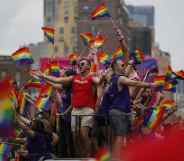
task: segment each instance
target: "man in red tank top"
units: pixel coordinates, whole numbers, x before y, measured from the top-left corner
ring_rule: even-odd
[[[101,82],[101,79],[92,75],[90,72],[91,64],[89,60],[84,58],[79,61],[78,67],[79,73],[74,76],[65,77],[61,77],[45,76],[47,75],[41,73],[37,73],[36,75],[43,78],[48,82],[53,83],[72,83],[72,91],[71,98],[72,104],[71,102],[72,108],[72,119],[71,123],[72,129],[74,132],[79,126],[78,127],[76,123],[78,121],[76,120],[80,115],[80,133],[83,139],[81,143],[85,144],[82,150],[82,151],[86,150],[85,155],[86,153],[90,154],[89,153],[90,144],[88,135],[89,133],[89,129],[92,128],[93,122],[93,115],[95,110],[96,100],[96,94],[94,91],[93,87]]]

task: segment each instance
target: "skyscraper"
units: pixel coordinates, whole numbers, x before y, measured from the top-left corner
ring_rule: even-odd
[[[105,44],[105,50],[112,52],[118,43],[114,33],[110,19],[104,19],[92,21],[90,18],[90,14],[93,9],[99,4],[100,0],[44,0],[44,25],[52,26],[56,29],[55,40],[55,48],[54,46],[55,53],[58,53],[60,55],[66,55],[67,53],[75,51],[79,53],[85,48],[81,42],[79,34],[82,32],[91,32],[95,33],[100,32],[106,36],[107,40]],[[103,0],[107,5],[112,16],[116,22],[124,32],[126,39],[128,34],[128,26],[127,28],[128,20],[128,15],[127,11],[120,4],[120,0]]]
[[[143,26],[148,27],[154,28],[155,23],[154,18],[155,20],[155,10],[153,6],[139,6],[127,5],[128,11],[129,11],[129,15],[130,19],[131,19],[136,22],[141,23]]]

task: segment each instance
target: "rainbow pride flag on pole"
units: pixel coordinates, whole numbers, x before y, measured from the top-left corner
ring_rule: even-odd
[[[137,64],[141,64],[144,60],[144,54],[140,49],[136,49],[134,53],[131,54],[133,55],[131,55],[136,65]]]
[[[55,62],[51,62],[50,65],[50,73],[52,76],[59,77],[60,75],[60,68],[59,63],[54,61]]]
[[[110,16],[107,6],[106,7],[105,3],[100,3],[102,4],[99,4],[91,14],[91,17],[93,20],[101,17],[110,17]]]
[[[111,58],[110,54],[105,53],[107,52],[101,51],[103,52],[99,52],[97,56],[98,57],[98,61],[102,64],[106,64],[110,62]]]
[[[164,108],[160,107],[154,107],[156,108],[151,108],[149,114],[147,115],[145,120],[146,122],[147,127],[151,129],[155,129],[157,126],[158,128],[158,126],[163,118],[165,112]]]
[[[49,109],[50,96],[52,95],[53,87],[47,84],[41,89],[39,97],[36,99],[35,103],[35,107],[40,111],[44,111]]]
[[[103,36],[98,34],[94,39],[90,41],[89,46],[91,48],[101,48],[103,45],[105,41],[105,37],[103,37]]]
[[[50,43],[54,44],[54,35],[55,31],[54,28],[48,27],[42,27],[42,31],[43,31],[45,36],[48,40]]]
[[[124,55],[122,48],[117,48],[113,54],[112,53],[112,58],[113,60],[118,59],[123,59]]]
[[[11,57],[12,57],[13,61],[15,61],[16,64],[21,65],[21,64],[26,65],[24,64],[28,65],[26,64],[31,64],[33,63],[33,59],[31,51],[28,49],[30,48],[24,47],[22,48],[21,48],[14,52]]]
[[[90,32],[82,32],[84,33],[80,33],[80,36],[83,41],[84,45],[88,46],[90,42],[91,41],[95,38],[94,37],[92,33]]]

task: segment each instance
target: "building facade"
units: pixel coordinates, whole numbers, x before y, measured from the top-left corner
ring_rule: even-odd
[[[22,85],[25,81],[29,79],[30,77],[24,70],[29,68],[29,66],[25,66],[22,68],[21,66],[21,68],[15,65],[15,63],[13,62],[11,57],[9,56],[0,56],[0,79],[4,78],[4,75],[5,77],[8,73],[8,75],[12,76],[12,78],[19,84],[17,85]]]
[[[105,50],[110,52],[114,51],[118,44],[112,26],[112,24],[109,18],[104,18],[104,19],[92,21],[90,18],[90,14],[95,7],[102,1],[99,0],[44,0],[44,25],[52,26],[56,29],[55,40],[54,52],[55,54],[64,56],[71,52],[78,52],[80,53],[85,50],[86,47],[83,45],[79,35],[82,32],[93,32],[94,34],[101,31],[101,34],[105,35],[107,39],[105,45]],[[127,28],[128,20],[128,15],[127,10],[125,5],[120,5],[120,1],[121,0],[104,0],[108,7],[111,14],[115,21],[120,27],[124,32],[126,39],[128,34],[128,26]],[[121,4],[124,4],[122,0]]]
[[[155,10],[153,6],[139,6],[127,5],[128,11],[129,11],[129,15],[130,19],[137,22],[142,24],[142,25],[147,27],[154,28],[155,24],[155,20],[154,22],[155,16]]]
[[[155,10],[153,6],[139,6],[127,5],[128,13],[130,21],[129,22],[130,32],[131,34],[129,44],[130,51],[133,52],[136,48],[140,48],[146,55],[151,55],[151,50],[155,43],[155,31],[154,27],[155,23],[154,18],[155,20]]]

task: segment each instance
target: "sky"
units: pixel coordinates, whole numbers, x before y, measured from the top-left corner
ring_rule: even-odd
[[[44,38],[40,29],[43,24],[43,0],[7,0],[3,1],[3,5],[0,5],[0,33],[1,37],[0,42],[0,54],[4,55],[6,54],[10,54],[20,46],[30,43],[35,43],[40,41]],[[184,0],[125,0],[127,3],[137,5],[155,5],[156,15],[155,21],[156,27],[156,41],[160,44],[160,48],[165,51],[171,53],[172,60],[172,64],[175,69],[184,69],[184,45],[183,41],[184,31],[184,20],[182,15],[184,14],[183,5],[184,7]]]

